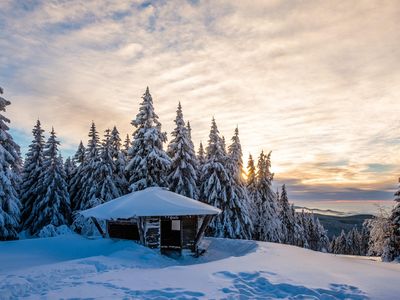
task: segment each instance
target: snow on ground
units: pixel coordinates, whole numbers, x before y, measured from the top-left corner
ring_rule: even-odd
[[[186,257],[175,260],[161,255],[157,251],[146,248],[129,241],[115,241],[107,239],[86,239],[77,235],[6,242],[0,242],[0,299],[55,299],[59,298],[138,299],[269,299],[274,298],[307,299],[396,299],[400,293],[400,264],[384,263],[370,259],[355,257],[330,255],[290,246],[261,242],[219,239],[206,239],[209,244],[208,252],[200,258]]]

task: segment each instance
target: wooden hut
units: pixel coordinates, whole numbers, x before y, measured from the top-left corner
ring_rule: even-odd
[[[111,238],[127,239],[136,241],[151,248],[159,248],[162,252],[172,250],[181,252],[184,248],[197,253],[199,244],[209,223],[215,215],[220,213],[219,209],[196,200],[171,192],[166,189],[158,187],[152,187],[144,190],[128,194],[93,208],[80,212],[83,216],[92,218],[98,229],[103,236],[107,235]],[[97,220],[106,220],[107,233],[104,233]]]

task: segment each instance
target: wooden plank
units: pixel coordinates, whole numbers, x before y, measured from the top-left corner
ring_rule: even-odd
[[[138,217],[137,219],[137,223],[139,232],[140,242],[143,245],[145,245],[145,237],[144,226],[146,219],[145,217]]]
[[[198,245],[200,241],[203,237],[206,229],[208,225],[211,221],[213,217],[212,215],[206,215],[203,220],[202,224],[197,234],[194,244],[193,251],[197,251]]]
[[[91,217],[91,219],[95,225],[97,229],[102,236],[104,239],[106,235],[103,231],[100,225],[95,217]]]

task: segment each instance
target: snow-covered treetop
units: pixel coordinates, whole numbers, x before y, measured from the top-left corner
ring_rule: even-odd
[[[82,164],[85,160],[85,154],[86,150],[84,146],[82,141],[80,141],[80,143],[78,147],[77,151],[74,156],[73,159],[76,164]]]
[[[255,186],[256,184],[256,170],[253,158],[251,154],[249,154],[248,164],[247,169],[247,182],[248,186]]]
[[[210,131],[208,145],[206,149],[207,155],[207,159],[215,159],[219,161],[223,161],[225,158],[224,140],[220,137],[216,122],[214,117],[213,116],[212,121],[211,129]]]
[[[87,158],[90,159],[94,159],[98,158],[99,147],[100,139],[94,122],[93,121],[88,135],[89,137],[88,145],[86,149]]]
[[[242,179],[243,165],[242,154],[242,150],[239,137],[239,131],[237,126],[234,133],[234,135],[231,140],[232,140],[232,144],[228,146],[228,150],[230,161],[233,167],[232,170],[234,172],[233,176],[240,182],[244,179]]]

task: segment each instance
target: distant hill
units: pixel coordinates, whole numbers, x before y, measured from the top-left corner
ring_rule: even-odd
[[[359,229],[361,229],[363,221],[367,219],[371,219],[374,215],[367,214],[363,214],[347,216],[339,216],[319,214],[315,213],[315,216],[318,217],[321,223],[328,232],[329,239],[333,236],[338,236],[341,232],[343,230],[346,232],[350,231],[355,225]]]

